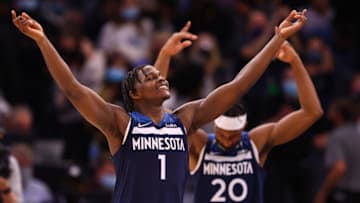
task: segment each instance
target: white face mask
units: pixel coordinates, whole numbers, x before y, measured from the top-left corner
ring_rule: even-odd
[[[110,191],[112,191],[114,189],[116,181],[116,176],[111,174],[105,174],[101,176],[99,182],[101,186]]]

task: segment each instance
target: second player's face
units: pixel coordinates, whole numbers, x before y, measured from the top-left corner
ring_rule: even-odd
[[[238,144],[241,138],[242,130],[230,131],[224,130],[220,128],[216,127],[215,128],[215,133],[217,142],[219,142],[224,148],[228,149]]]
[[[149,65],[144,67],[143,71],[138,71],[138,76],[140,81],[141,82],[136,84],[136,90],[139,95],[141,95],[141,98],[147,100],[158,99],[162,100],[166,99],[170,97],[169,84],[167,80],[162,76],[161,77],[160,72],[154,67]]]

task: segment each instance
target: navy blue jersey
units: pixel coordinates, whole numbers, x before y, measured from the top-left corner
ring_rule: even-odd
[[[209,134],[209,139],[207,144],[202,150],[196,169],[191,173],[195,181],[195,192],[194,197],[196,203],[223,202],[229,203],[233,202],[252,203],[263,203],[263,170],[258,161],[258,153],[256,147],[249,138],[247,132],[243,132],[241,140],[236,146],[231,149],[227,150],[222,149],[216,142],[214,134]]]
[[[188,165],[188,149],[186,139],[186,131],[180,120],[174,114],[166,113],[161,121],[158,125],[152,122],[150,118],[137,112],[129,113],[131,118],[126,131],[123,144],[119,150],[112,158],[115,166],[117,177],[113,199],[113,203],[182,203],[186,179],[189,172]]]

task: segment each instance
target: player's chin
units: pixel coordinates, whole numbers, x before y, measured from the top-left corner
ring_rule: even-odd
[[[162,100],[166,100],[170,98],[170,94],[171,93],[162,91],[159,96],[159,98],[160,96]]]
[[[165,89],[160,89],[159,94],[161,94],[161,96],[166,97],[170,97],[170,93],[169,89],[167,89],[163,88]]]
[[[162,96],[164,99],[169,99],[170,97],[170,93],[168,91],[167,93],[163,93]]]

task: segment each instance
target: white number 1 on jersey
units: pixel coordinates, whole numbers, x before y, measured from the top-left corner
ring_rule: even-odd
[[[164,154],[158,154],[158,158],[160,161],[160,180],[165,180],[166,178],[166,155]]]

